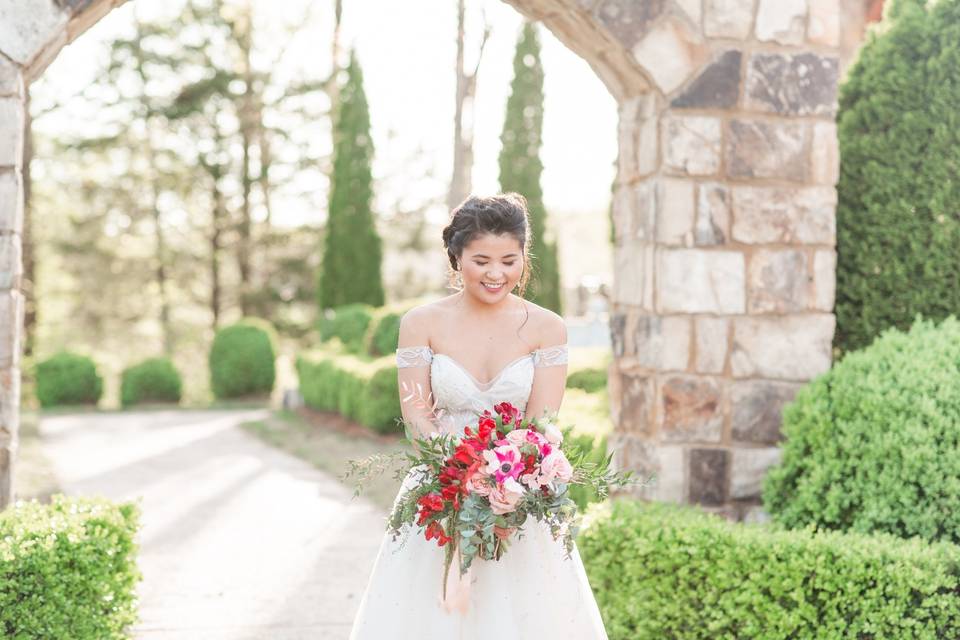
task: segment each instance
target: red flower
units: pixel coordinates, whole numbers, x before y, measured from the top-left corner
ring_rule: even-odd
[[[519,426],[521,419],[521,414],[518,408],[515,407],[508,402],[501,402],[493,407],[494,411],[500,415],[504,424],[515,424]]]
[[[444,486],[441,492],[443,499],[448,501],[452,500],[460,493],[461,489],[459,485],[451,485]]]
[[[478,423],[478,438],[485,443],[489,441],[490,435],[496,428],[496,421],[491,417],[482,417]]]
[[[443,507],[443,501],[440,494],[432,493],[423,496],[417,500],[417,504],[426,511],[431,512],[441,511]]]
[[[426,539],[430,540],[437,537],[437,545],[442,546],[452,539],[452,538],[446,535],[442,527],[438,522],[435,521],[430,523],[427,527],[425,534]]]

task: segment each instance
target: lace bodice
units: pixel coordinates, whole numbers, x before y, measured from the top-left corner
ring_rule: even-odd
[[[485,382],[479,381],[453,358],[445,354],[434,353],[430,346],[415,346],[398,348],[396,352],[397,367],[430,366],[431,388],[439,410],[443,409],[440,420],[445,432],[461,431],[464,426],[475,424],[476,415],[488,409],[492,411],[494,405],[506,401],[517,407],[521,412],[525,411],[534,378],[535,368],[560,365],[568,363],[568,351],[566,343],[535,350],[508,363],[492,380]]]

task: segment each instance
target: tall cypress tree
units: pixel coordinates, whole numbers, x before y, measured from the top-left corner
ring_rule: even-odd
[[[376,306],[384,305],[384,292],[381,274],[382,243],[375,226],[375,218],[371,208],[373,195],[371,166],[374,153],[371,135],[368,106],[363,87],[362,72],[353,49],[346,69],[347,79],[340,91],[333,129],[333,165],[324,251],[318,283],[318,302],[321,310],[351,303],[365,303]]]
[[[499,158],[499,180],[502,192],[515,191],[526,197],[530,214],[532,241],[527,249],[533,254],[536,267],[531,275],[532,286],[525,294],[525,298],[561,314],[561,293],[556,242],[546,237],[546,214],[540,180],[543,168],[539,155],[542,142],[543,102],[543,86],[544,74],[540,58],[540,44],[535,25],[525,21],[517,46],[513,63],[514,74],[501,139],[502,146]]]

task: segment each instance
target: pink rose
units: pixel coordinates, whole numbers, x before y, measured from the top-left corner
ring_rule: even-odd
[[[540,474],[548,481],[557,480],[561,482],[567,482],[572,479],[573,473],[572,467],[561,450],[556,449],[542,459],[540,466]]]
[[[511,444],[517,447],[519,447],[527,441],[527,435],[531,431],[527,429],[516,429],[506,434],[506,440]]]
[[[464,484],[465,489],[469,492],[475,493],[481,496],[487,496],[490,494],[491,488],[485,475],[478,472],[470,476]]]
[[[501,515],[513,512],[523,496],[523,487],[512,478],[508,478],[505,482],[497,484],[494,488],[490,490],[488,497],[491,506],[491,510],[494,514]]]

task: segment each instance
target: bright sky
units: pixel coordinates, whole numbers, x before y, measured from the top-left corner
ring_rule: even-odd
[[[344,3],[343,45],[356,47],[363,70],[376,153],[374,175],[402,175],[418,148],[425,154],[419,161],[435,167],[436,181],[421,181],[412,166],[410,180],[395,180],[380,189],[393,189],[393,193],[378,193],[378,203],[394,203],[409,194],[414,202],[422,200],[413,189],[424,189],[433,194],[445,194],[451,173],[455,78],[456,2],[433,0],[349,0]],[[558,215],[606,215],[616,155],[616,103],[587,64],[541,27],[545,84],[544,145],[540,155],[545,167],[542,183],[548,212]],[[467,69],[475,64],[484,13],[493,30],[485,48],[478,78],[475,111],[473,191],[484,194],[499,191],[497,159],[500,135],[512,72],[512,56],[523,18],[502,0],[467,0]],[[330,66],[333,0],[285,0],[281,2],[254,0],[266,19],[282,18],[285,22],[300,23],[306,6],[312,6],[314,13],[291,44],[286,60],[327,70]],[[89,61],[122,25],[129,24],[134,1],[115,10],[70,46],[70,56],[61,55],[43,75],[58,91],[77,92],[90,82],[92,69]],[[176,3],[138,0],[138,10],[145,16]],[[317,215],[294,204],[277,210],[291,218]],[[300,219],[276,220],[281,224],[296,224]],[[432,213],[439,219],[446,218],[445,210]]]

